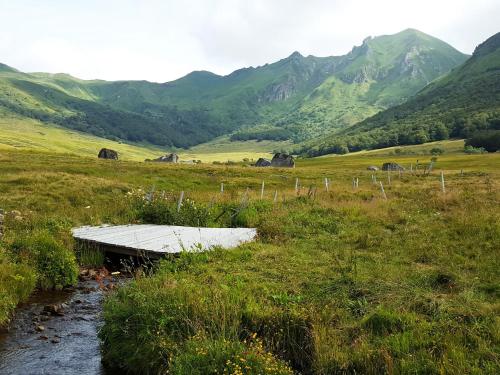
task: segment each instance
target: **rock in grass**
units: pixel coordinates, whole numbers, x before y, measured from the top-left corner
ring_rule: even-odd
[[[283,153],[276,153],[271,161],[271,166],[273,167],[290,168],[294,168],[295,166],[295,161],[292,155],[290,155]]]
[[[103,148],[99,151],[98,156],[98,158],[103,159],[118,160],[118,153],[111,149]]]
[[[154,159],[151,161],[157,162],[174,163],[178,163],[179,161],[179,156],[175,153],[169,153],[171,154],[167,154],[156,159]]]
[[[394,162],[383,163],[382,170],[385,171],[394,171],[405,170],[405,168]]]
[[[255,167],[267,167],[271,166],[271,161],[267,159],[263,158],[259,158],[255,164]]]

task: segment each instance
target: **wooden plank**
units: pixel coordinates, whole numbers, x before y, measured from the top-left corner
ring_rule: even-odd
[[[131,255],[145,251],[159,254],[174,253],[193,250],[207,250],[215,246],[220,246],[226,248],[233,248],[245,242],[252,241],[256,236],[256,228],[212,228],[190,227],[159,225],[120,225],[118,226],[83,227],[72,229],[73,236],[77,240],[101,246],[109,251]]]

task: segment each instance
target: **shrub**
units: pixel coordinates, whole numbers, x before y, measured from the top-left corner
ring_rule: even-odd
[[[133,197],[132,206],[133,218],[144,223],[154,224],[169,225],[198,226],[207,226],[212,222],[211,212],[206,206],[197,204],[196,202],[190,199],[185,199],[182,203],[178,212],[177,207],[177,203],[175,197],[169,196],[165,197],[159,194],[150,193],[145,196],[138,195]]]
[[[432,148],[430,151],[431,154],[434,155],[440,155],[444,153],[444,149],[440,148]]]
[[[64,246],[58,241],[47,231],[40,231],[29,236],[16,238],[11,245],[12,250],[19,255],[27,255],[37,272],[39,286],[43,289],[61,289],[66,286],[74,285],[77,281],[78,271],[75,255],[71,250]]]
[[[467,154],[482,154],[487,152],[483,147],[477,148],[474,147],[469,145],[465,145],[467,146],[464,146],[464,152]]]
[[[477,148],[483,148],[489,152],[495,152],[500,150],[500,130],[487,130],[485,131],[480,131],[475,133],[469,138],[465,142],[465,146],[471,146]]]
[[[34,269],[25,264],[17,264],[10,261],[2,249],[0,249],[0,326],[8,320],[10,314],[19,302],[25,300],[30,294],[35,287],[36,283],[36,273]]]

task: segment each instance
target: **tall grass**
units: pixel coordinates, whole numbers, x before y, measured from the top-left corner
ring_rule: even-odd
[[[179,373],[221,371],[224,360],[241,365],[240,352],[245,360],[256,361],[251,370],[260,374],[267,357],[273,368],[319,374],[344,373],[499,373],[499,333],[498,326],[499,280],[499,155],[440,155],[434,169],[446,172],[446,194],[441,193],[438,175],[393,175],[391,185],[385,185],[388,200],[381,199],[379,188],[372,184],[366,166],[391,160],[406,165],[415,161],[413,156],[357,155],[301,161],[294,170],[259,169],[237,166],[140,164],[129,162],[109,163],[69,156],[15,152],[0,154],[0,207],[21,212],[23,220],[6,222],[5,265],[36,268],[24,251],[18,256],[11,245],[30,235],[43,232],[67,250],[74,246],[68,234],[72,226],[107,223],[154,222],[156,208],[137,206],[126,193],[140,189],[169,195],[159,222],[188,225],[253,226],[258,228],[259,240],[230,251],[216,250],[162,261],[153,275],[139,278],[107,298],[104,311],[105,324],[102,330],[104,360],[127,371],[150,373],[170,371]],[[196,211],[176,212],[176,200],[181,189],[196,205]],[[0,284],[11,296],[27,294],[13,292],[18,284],[15,277],[5,277]],[[299,198],[293,189],[296,176],[303,186]],[[321,187],[325,177],[332,179],[329,193]],[[317,185],[317,195],[307,198],[310,185]],[[261,180],[266,180],[264,199],[260,200]],[[360,188],[354,189],[351,183],[354,176],[360,179]],[[224,194],[219,193],[220,182],[226,184]],[[386,173],[378,173],[377,179],[385,181]],[[273,198],[275,189],[279,191],[277,203]]]

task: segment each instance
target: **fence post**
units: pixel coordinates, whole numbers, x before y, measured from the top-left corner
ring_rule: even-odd
[[[260,199],[262,200],[264,196],[265,183],[263,179],[261,187],[261,192]]]
[[[299,186],[299,178],[297,177],[295,181],[295,191],[298,196]]]
[[[223,194],[224,192],[224,183],[221,183],[220,188],[220,193]]]
[[[380,186],[383,198],[386,200],[387,200],[387,197],[382,183],[380,180],[379,184],[380,182]]]
[[[445,190],[445,185],[444,174],[442,170],[441,173],[441,187],[442,193],[443,193],[447,192]]]
[[[0,241],[2,240],[4,232],[3,230],[4,218],[4,210],[2,209],[0,209]]]
[[[327,177],[325,177],[325,186],[326,192],[329,192],[329,181]]]
[[[181,191],[178,202],[177,207],[177,212],[180,212],[180,210],[184,196],[184,191]]]
[[[278,198],[278,190],[275,190],[273,202],[276,203]]]

